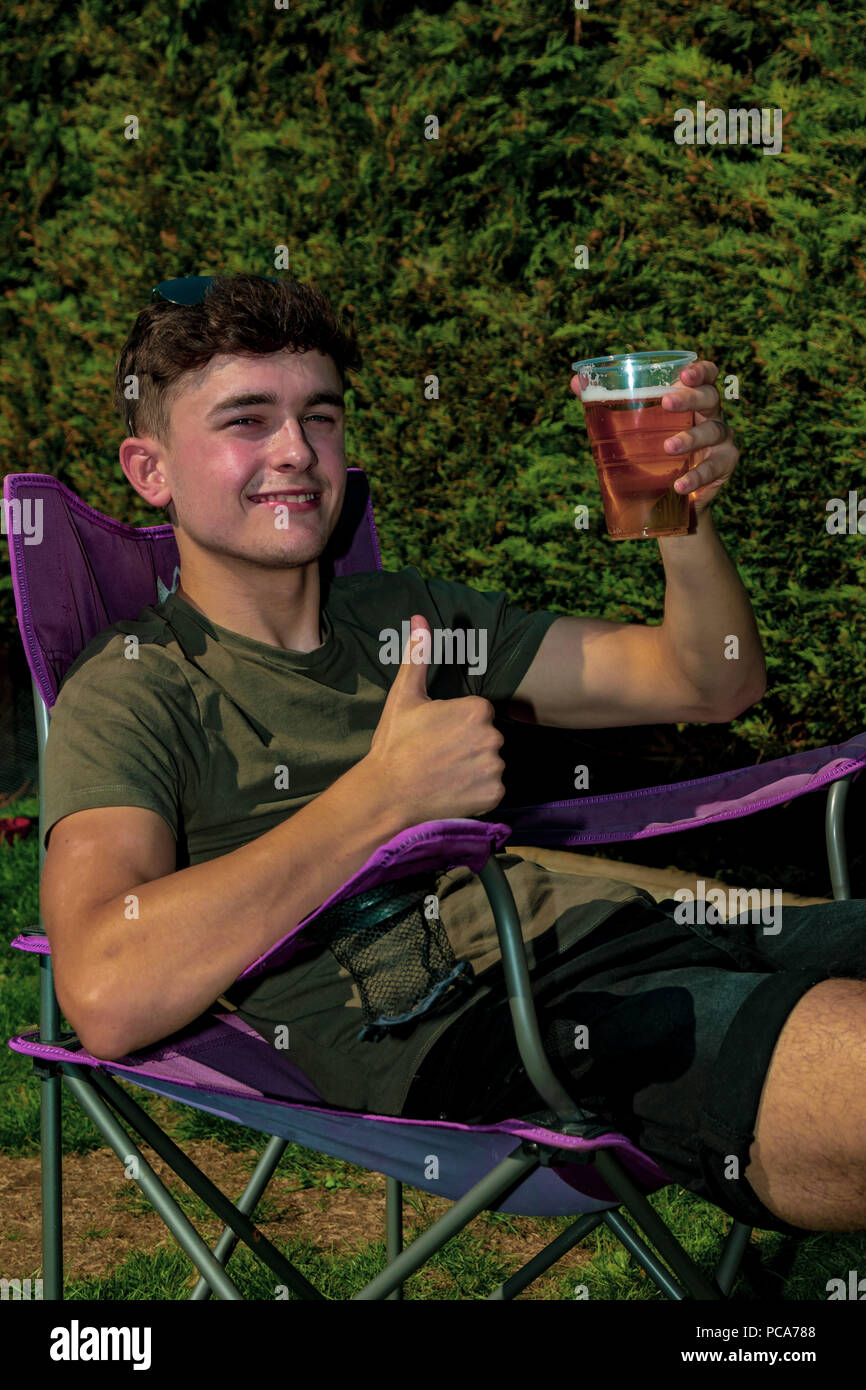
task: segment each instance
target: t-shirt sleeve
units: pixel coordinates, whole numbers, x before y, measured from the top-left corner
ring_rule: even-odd
[[[445,628],[467,630],[463,671],[471,693],[488,699],[492,703],[509,701],[528,670],[549,627],[562,615],[544,610],[532,613],[512,602],[504,591],[481,591],[464,584],[439,578],[429,578],[424,581]]]
[[[165,656],[126,660],[121,638],[106,645],[95,657],[71,668],[52,708],[44,760],[42,793],[44,845],[56,821],[79,810],[128,805],[149,809],[162,816],[177,839],[184,798],[192,792],[189,784],[202,760],[201,740],[189,711],[195,700],[184,679]]]

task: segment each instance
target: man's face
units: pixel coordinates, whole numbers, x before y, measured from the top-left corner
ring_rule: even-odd
[[[286,350],[265,357],[216,356],[199,375],[190,376],[171,408],[171,441],[161,454],[160,469],[170,492],[176,515],[175,525],[182,562],[190,543],[200,551],[229,555],[270,568],[294,567],[318,559],[340,517],[346,484],[344,413],[340,376],[332,359],[315,350],[297,354]],[[299,504],[297,494],[316,492],[313,504]]]

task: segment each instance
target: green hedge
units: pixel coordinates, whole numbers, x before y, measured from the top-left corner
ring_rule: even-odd
[[[289,270],[354,309],[366,360],[350,395],[347,459],[369,470],[387,568],[414,562],[425,571],[508,592],[525,606],[630,621],[661,620],[665,579],[656,544],[608,540],[579,404],[569,391],[570,363],[578,355],[661,346],[690,346],[739,378],[740,400],[726,405],[743,454],[732,484],[713,507],[717,527],[751,594],[767,654],[769,693],[734,725],[758,758],[845,737],[862,728],[864,538],[826,534],[826,500],[866,487],[864,469],[862,173],[864,18],[859,6],[769,3],[603,3],[422,6],[310,0],[282,11],[254,1],[133,6],[97,0],[71,10],[18,6],[0,16],[0,66],[6,98],[5,183],[0,220],[8,273],[0,307],[3,470],[52,472],[103,511],[141,525],[156,519],[122,479],[110,381],[116,352],[153,282],[173,275],[247,269],[270,273],[276,245],[289,246]],[[784,151],[675,143],[674,111],[706,105],[782,109]],[[15,621],[5,547],[2,551],[0,630]],[[590,531],[574,531],[574,505],[591,504]],[[440,399],[424,399],[426,374],[440,377]],[[128,115],[139,117],[139,139],[123,138]],[[428,115],[439,117],[439,139],[423,138]],[[587,269],[574,267],[577,244],[591,250]]]

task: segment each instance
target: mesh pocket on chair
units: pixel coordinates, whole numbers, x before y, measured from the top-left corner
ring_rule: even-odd
[[[477,983],[471,962],[457,962],[440,918],[425,916],[425,899],[435,892],[436,878],[424,873],[384,884],[340,902],[320,915],[310,928],[313,937],[329,947],[340,964],[352,975],[360,995],[365,1023],[358,1036],[362,1040],[378,1041],[389,1031],[458,1002]]]

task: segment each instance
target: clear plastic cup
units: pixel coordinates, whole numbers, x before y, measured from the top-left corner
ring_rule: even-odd
[[[674,482],[692,467],[693,454],[666,454],[663,440],[694,425],[694,411],[665,411],[660,401],[673,387],[680,386],[680,372],[698,357],[693,351],[665,351],[605,356],[571,363],[578,376],[584,415],[600,485],[608,534],[615,540],[687,535],[690,521],[690,495],[675,491]]]

